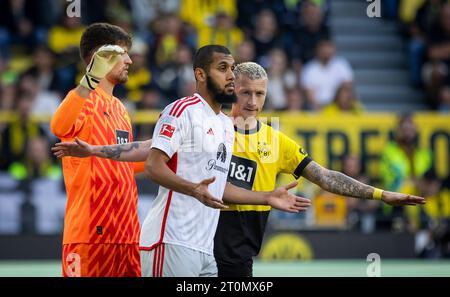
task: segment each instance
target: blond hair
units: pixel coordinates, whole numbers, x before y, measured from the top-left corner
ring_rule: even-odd
[[[233,71],[236,78],[237,79],[242,75],[247,77],[251,80],[264,79],[268,79],[267,73],[266,72],[262,66],[256,63],[252,62],[244,62],[235,66],[234,71]]]

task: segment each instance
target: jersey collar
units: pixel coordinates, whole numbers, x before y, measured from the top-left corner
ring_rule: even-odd
[[[261,123],[258,121],[257,120],[257,124],[255,128],[247,130],[245,129],[241,129],[236,126],[234,126],[235,131],[241,134],[253,134],[259,132],[259,131],[261,127]]]
[[[114,97],[114,96],[107,93],[106,92],[106,91],[102,89],[102,88],[98,86],[94,91],[98,93],[100,96],[102,98],[108,101],[113,101]]]
[[[221,110],[218,115],[217,113],[216,115],[216,113],[201,95],[197,93],[194,93],[194,96],[201,100],[202,102],[206,107],[206,108],[211,115],[218,116],[223,112]]]

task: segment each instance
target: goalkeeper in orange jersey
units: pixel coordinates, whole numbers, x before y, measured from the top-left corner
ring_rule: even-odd
[[[69,157],[62,160],[64,178],[67,194],[67,202],[64,226],[62,261],[63,276],[140,276],[140,259],[138,246],[140,227],[137,210],[137,191],[134,175],[139,166],[127,163],[93,157],[84,159]],[[94,144],[120,144],[132,142],[132,128],[129,115],[120,100],[112,96],[115,85],[125,83],[128,79],[128,69],[132,62],[128,54],[132,44],[130,35],[119,27],[104,23],[97,23],[89,26],[82,35],[80,46],[81,57],[87,65],[86,72],[79,84],[74,90],[70,91],[53,116],[51,122],[51,131],[64,142],[79,138]]]

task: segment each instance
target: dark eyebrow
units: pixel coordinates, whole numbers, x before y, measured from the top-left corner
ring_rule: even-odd
[[[232,67],[236,65],[236,63],[233,59],[233,63],[229,63],[228,61],[224,59],[225,60],[220,60],[222,61],[218,62],[218,66],[224,65]]]

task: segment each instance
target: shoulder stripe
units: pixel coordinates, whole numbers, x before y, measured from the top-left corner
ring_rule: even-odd
[[[190,97],[177,104],[177,106],[172,110],[170,115],[175,116],[182,107],[185,104],[194,100],[195,100],[195,97]]]
[[[180,100],[175,101],[170,109],[169,114],[170,115],[172,115],[173,110],[175,109],[178,104],[181,104],[179,103],[185,99],[178,99]]]
[[[176,101],[172,107],[169,113],[169,115],[173,116],[180,105],[184,102],[188,100],[192,99],[192,97],[186,97],[182,98]]]
[[[175,117],[179,117],[188,106],[197,104],[197,103],[201,102],[200,99],[195,99],[197,100],[189,101],[188,103],[184,104],[180,111],[177,113]]]
[[[173,112],[177,106],[185,100],[188,98],[185,97],[183,98],[181,98],[175,101],[172,106],[169,112],[169,115],[172,115]]]

